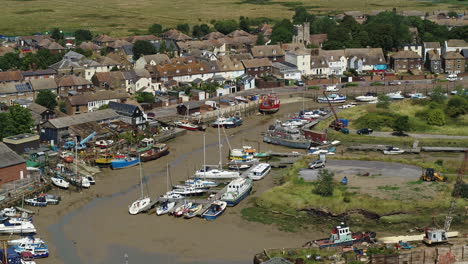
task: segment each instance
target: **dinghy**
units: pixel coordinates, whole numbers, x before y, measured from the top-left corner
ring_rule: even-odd
[[[192,218],[196,216],[200,213],[203,208],[203,205],[198,203],[192,203],[192,206],[188,209],[184,215],[184,218],[188,219]]]
[[[156,214],[159,215],[167,214],[171,209],[173,209],[176,204],[175,202],[163,201],[160,205],[156,210]]]
[[[203,218],[207,220],[213,220],[219,217],[225,210],[227,206],[227,203],[223,201],[218,201],[220,200],[213,202],[208,209],[204,212],[203,211],[202,218]]]
[[[50,178],[52,182],[55,186],[56,186],[60,188],[67,189],[69,188],[70,183],[64,179],[60,177],[52,177]]]

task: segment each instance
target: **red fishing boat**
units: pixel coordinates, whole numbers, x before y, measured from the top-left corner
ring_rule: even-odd
[[[259,111],[263,113],[275,113],[279,110],[280,106],[280,101],[276,94],[268,94],[270,95],[266,95],[262,96],[261,101],[259,107]]]
[[[343,246],[350,246],[354,244],[365,242],[372,243],[373,239],[377,235],[373,232],[359,232],[351,233],[350,229],[342,223],[340,225],[335,227],[332,232],[329,238],[326,238],[307,242],[303,247],[309,247],[313,246],[321,248]]]

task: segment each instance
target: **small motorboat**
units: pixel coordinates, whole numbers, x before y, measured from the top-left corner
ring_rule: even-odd
[[[401,91],[397,91],[397,92],[388,93],[386,94],[390,99],[395,100],[400,100],[404,99],[404,97],[401,93]]]
[[[425,99],[428,97],[426,96],[425,96],[421,93],[409,93],[408,96],[412,99]]]
[[[271,94],[262,96],[261,100],[260,98],[259,112],[269,114],[278,112],[280,107],[280,100],[276,94],[272,93]]]
[[[189,202],[185,201],[184,203],[179,206],[174,210],[173,214],[175,217],[179,217],[183,216],[187,211],[188,213],[189,208],[191,208],[192,204],[192,202]]]
[[[396,147],[391,146],[389,147],[385,150],[384,149],[383,154],[388,155],[395,155],[404,153],[405,151],[401,149]]]
[[[232,179],[237,178],[240,176],[239,172],[223,170],[218,169],[211,166],[203,166],[205,167],[201,169],[196,171],[195,176],[195,177],[199,178],[214,179]]]
[[[193,196],[200,195],[206,192],[207,191],[206,188],[199,188],[184,186],[179,186],[184,188],[179,188],[175,189],[172,191],[174,194],[178,194],[184,196]]]
[[[245,170],[251,167],[253,165],[245,164],[232,164],[228,165],[228,168],[234,170]]]
[[[20,254],[23,252],[30,252],[33,256],[33,258],[44,258],[49,256],[48,246],[42,242],[40,243],[22,243],[18,245],[12,246],[12,247],[16,252]]]
[[[157,207],[156,212],[157,215],[161,215],[166,214],[172,209],[173,209],[176,204],[175,202],[173,202],[165,201],[161,203],[159,207]]]
[[[5,234],[19,234],[36,233],[36,230],[34,226],[31,222],[27,221],[20,221],[12,219],[9,220],[1,224],[0,225],[0,233]]]
[[[61,177],[59,176],[55,176],[50,178],[53,184],[58,187],[64,189],[68,189],[70,184],[70,183]]]
[[[43,240],[39,238],[35,238],[34,236],[27,236],[19,239],[13,240],[8,241],[8,245],[14,246],[16,245],[25,244],[44,243],[44,241]]]
[[[198,203],[192,203],[192,206],[185,212],[184,217],[184,218],[189,219],[194,217],[198,215],[203,209],[203,205]]]
[[[100,157],[95,160],[95,162],[96,166],[101,167],[109,167],[111,164],[112,159],[113,161],[113,156],[110,154],[101,154]]]
[[[151,206],[151,199],[148,197],[144,197],[142,198],[137,200],[131,204],[129,208],[129,212],[131,215],[135,215],[141,212],[147,211]]]
[[[370,96],[365,95],[363,96],[359,96],[355,97],[355,100],[361,102],[371,102],[376,101],[379,99],[375,96],[368,95]]]
[[[140,158],[138,157],[127,155],[116,155],[112,161],[111,162],[111,168],[114,169],[118,169],[125,168],[129,167],[134,166],[140,163]]]
[[[36,207],[46,207],[48,204],[45,194],[44,196],[40,196],[40,195],[33,198],[25,199],[24,202],[25,204]]]
[[[213,220],[220,216],[225,210],[227,206],[227,203],[223,201],[218,200],[218,201],[213,202],[205,212],[203,212],[202,217],[203,218],[207,220]]]
[[[95,146],[101,148],[107,148],[113,145],[114,143],[114,141],[112,140],[98,140],[97,142],[96,140]]]
[[[162,144],[158,144],[152,145],[150,149],[140,154],[141,161],[145,162],[157,159],[169,153],[169,149],[167,145],[160,143]]]
[[[60,153],[60,157],[64,162],[68,163],[72,163],[74,159],[73,157],[73,153],[65,151],[64,151]]]
[[[88,176],[82,176],[85,177],[87,179],[90,184],[91,185],[95,185],[96,183],[94,177],[90,175],[86,175]]]
[[[162,198],[167,199],[182,199],[185,197],[180,194],[175,193],[172,191],[168,191],[167,193],[161,196]]]
[[[34,257],[32,253],[27,251],[25,251],[20,253],[21,263],[22,264],[36,264],[35,260],[34,262]]]
[[[10,208],[6,208],[1,211],[1,214],[7,217],[16,217],[21,214],[20,213],[15,207],[8,207]]]
[[[203,130],[204,129],[200,126],[192,123],[187,120],[181,120],[183,121],[178,121],[174,122],[175,125],[180,128],[193,131],[199,130]]]
[[[343,103],[345,102],[347,98],[345,95],[335,94],[331,94],[324,97],[317,97],[318,103]]]
[[[195,179],[190,179],[185,181],[185,185],[189,187],[200,188],[209,188],[218,186],[218,183],[217,183],[213,181],[204,180],[200,178],[193,178]]]
[[[70,178],[70,182],[72,185],[84,188],[90,188],[91,184],[87,178],[88,177],[81,176],[77,176],[79,177],[72,177]]]

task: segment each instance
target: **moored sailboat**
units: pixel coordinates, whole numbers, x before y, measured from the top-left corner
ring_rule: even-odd
[[[143,169],[141,163],[140,164],[140,198],[134,202],[133,202],[129,208],[129,212],[131,215],[135,215],[141,212],[148,211],[151,207],[151,200],[148,195],[144,195],[143,184]]]

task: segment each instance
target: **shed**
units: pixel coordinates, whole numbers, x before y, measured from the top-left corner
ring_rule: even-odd
[[[24,158],[23,158],[5,144],[0,142],[0,157],[2,157],[0,160],[0,185],[9,182],[13,181],[18,180],[24,177],[27,171],[26,168],[26,162]]]
[[[21,154],[28,151],[30,149],[34,149],[39,148],[40,143],[39,140],[39,135],[31,134],[25,133],[27,134],[21,134],[8,137],[4,138],[3,141],[9,148],[13,150],[17,153]]]
[[[204,102],[200,101],[190,101],[192,102],[188,102],[181,104],[180,103],[177,107],[177,112],[179,115],[183,115],[192,114],[196,112],[200,112],[201,109],[200,109]]]

